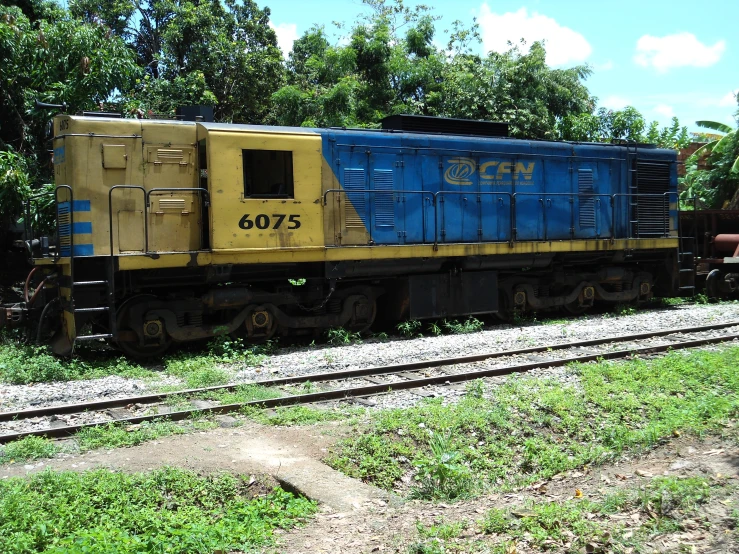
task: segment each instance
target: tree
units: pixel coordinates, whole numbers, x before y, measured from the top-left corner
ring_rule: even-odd
[[[262,123],[270,107],[271,95],[283,84],[284,70],[282,56],[278,47],[274,30],[269,25],[269,8],[260,9],[254,1],[218,0],[119,0],[112,2],[97,0],[78,0],[69,4],[72,12],[88,21],[100,21],[128,43],[129,47],[136,52],[139,64],[146,73],[126,95],[126,110],[138,113],[172,113],[177,106],[201,103],[215,105],[215,118],[220,121]]]
[[[468,28],[454,21],[447,52],[434,44],[436,19],[423,5],[409,10],[401,1],[363,0],[371,12],[352,27],[347,45],[332,45],[321,27],[313,27],[294,43],[288,64],[288,83],[273,95],[272,121],[279,124],[326,126],[375,126],[384,116],[401,113],[509,121],[513,136],[533,138],[555,138],[557,122],[568,115],[592,110],[594,102],[583,82],[591,72],[586,66],[553,70],[546,65],[544,45],[536,42],[525,55],[517,46],[503,54],[492,53],[484,57],[472,53],[472,45],[480,40],[476,23]]]
[[[622,141],[654,144],[662,148],[668,148],[678,150],[686,146],[690,141],[686,127],[681,127],[677,118],[673,116],[671,126],[660,129],[658,121],[653,121],[648,127],[641,113],[633,107],[628,106],[622,110],[615,111],[604,108],[598,109],[596,113],[582,113],[569,115],[562,119],[558,125],[559,139],[582,142],[601,142]]]
[[[38,152],[44,141],[49,112],[34,109],[34,99],[54,103],[66,103],[71,111],[95,109],[100,103],[108,100],[115,90],[124,90],[130,87],[139,71],[135,63],[135,59],[123,41],[111,36],[109,31],[101,25],[83,23],[65,16],[55,20],[39,20],[33,23],[16,7],[0,7],[0,107],[0,148],[10,144],[20,153],[25,155]]]
[[[733,153],[731,146],[737,131],[728,125],[719,122],[702,120],[695,123],[700,127],[712,130],[722,134],[720,138],[712,140],[697,150],[694,154],[699,155],[705,153],[723,153],[729,151]],[[735,173],[739,172],[739,155],[731,163],[730,171]]]
[[[107,102],[116,91],[128,89],[139,72],[134,56],[123,41],[111,35],[109,30],[100,24],[83,22],[73,19],[55,3],[31,0],[16,6],[0,6],[0,129],[0,242],[4,244],[8,237],[4,233],[19,215],[22,202],[51,180],[51,164],[48,126],[52,111],[35,108],[35,99],[51,103],[67,104],[69,112],[97,109],[100,103]]]
[[[722,123],[704,120],[695,123],[699,126],[724,135],[707,143],[698,149],[686,162],[686,174],[681,183],[684,191],[681,197],[688,205],[692,205],[692,198],[696,199],[699,206],[710,208],[716,208],[739,209],[739,134],[736,129]],[[704,169],[699,167],[699,161],[704,157],[708,168]],[[735,116],[739,119],[739,111]]]

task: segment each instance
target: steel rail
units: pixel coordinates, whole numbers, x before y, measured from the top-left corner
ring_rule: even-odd
[[[91,402],[42,407],[23,410],[0,412],[0,423],[45,416],[81,413],[127,406],[131,404],[144,404],[162,401],[173,397],[188,396],[217,391],[232,391],[241,386],[251,385],[271,387],[310,382],[328,382],[361,377],[396,373],[459,364],[473,363],[490,359],[592,346],[667,336],[674,334],[682,334],[718,330],[739,325],[739,321],[701,326],[656,331],[611,337],[501,351],[449,358],[439,358],[408,363],[361,368],[272,379],[192,389]]]
[[[70,436],[83,429],[107,425],[112,423],[130,425],[161,419],[180,421],[195,415],[216,415],[236,412],[248,407],[268,408],[356,398],[433,385],[462,382],[484,377],[502,376],[529,371],[541,367],[560,367],[572,363],[583,363],[602,360],[611,360],[638,355],[651,354],[715,344],[739,339],[739,334],[716,337],[677,342],[672,344],[589,354],[584,355],[498,368],[488,368],[456,374],[427,377],[398,382],[377,384],[341,389],[216,406],[199,409],[184,410],[165,414],[154,414],[117,419],[112,421],[89,423],[70,426],[0,435],[0,444],[32,436],[42,436],[53,438]]]

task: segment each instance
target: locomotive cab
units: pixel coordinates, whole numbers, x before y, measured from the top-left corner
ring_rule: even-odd
[[[267,249],[324,248],[322,219],[321,190],[321,138],[316,133],[299,129],[205,123],[197,123],[199,144],[204,145],[211,204],[211,245],[214,252],[222,252]]]

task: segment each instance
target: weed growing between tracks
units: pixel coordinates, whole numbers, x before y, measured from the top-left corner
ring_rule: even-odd
[[[166,552],[170,553],[250,551],[255,547],[272,543],[274,529],[288,529],[305,521],[316,509],[315,503],[292,495],[278,488],[270,490],[256,482],[226,474],[203,477],[186,470],[166,468],[148,473],[128,474],[101,469],[82,473],[48,471],[28,477],[0,481],[0,551],[6,554],[41,552],[60,554],[83,552],[105,554],[113,551],[123,554],[145,552]]]
[[[60,446],[47,438],[31,436],[0,446],[0,464],[21,462],[52,457],[59,453],[83,452],[99,448],[114,448],[134,446],[163,437],[216,428],[218,424],[212,415],[196,411],[188,419],[176,422],[165,418],[130,425],[114,422],[104,425],[82,429],[73,436],[77,446]],[[242,415],[261,424],[286,426],[310,424],[333,421],[343,421],[348,424],[356,424],[360,416],[365,413],[362,409],[345,407],[329,409],[316,408],[311,406],[289,406],[266,410],[258,406],[246,406],[241,411]],[[222,404],[232,404],[264,400],[281,396],[280,391],[247,383],[231,391],[220,390],[199,394],[195,398],[218,401]],[[191,409],[193,397],[178,396],[167,398],[167,405],[174,410]],[[245,422],[243,417],[232,424],[237,426]]]
[[[282,407],[268,411],[258,408],[247,408],[242,412],[251,419],[266,425],[276,425],[285,426],[314,424],[319,422],[342,421],[348,424],[355,424],[359,416],[365,413],[363,409],[353,408],[346,408],[324,409],[307,406],[294,406],[290,407]]]
[[[647,448],[680,433],[725,433],[739,412],[739,347],[710,352],[676,352],[650,361],[604,362],[572,366],[572,373],[578,378],[564,384],[561,380],[514,377],[482,397],[476,389],[457,404],[444,406],[438,398],[412,408],[375,412],[369,428],[339,443],[327,461],[337,469],[386,489],[399,488],[402,476],[427,474],[453,458],[461,487],[426,486],[422,483],[412,489],[416,495],[426,498],[453,498],[472,493],[466,486],[471,482],[478,483],[478,489],[506,490],[526,485],[567,470],[612,459],[625,452]],[[434,452],[430,446],[439,434],[450,437],[444,452]],[[460,479],[467,471],[471,479]]]
[[[196,431],[216,428],[217,424],[210,419],[204,418],[196,413],[192,418],[183,422],[175,422],[168,420],[148,421],[135,425],[127,426],[113,422],[107,425],[82,429],[74,437],[77,447],[62,446],[46,438],[32,436],[14,441],[0,447],[0,464],[26,461],[52,457],[61,452],[82,452],[100,448],[114,448],[136,446],[145,442],[168,436],[184,434]]]

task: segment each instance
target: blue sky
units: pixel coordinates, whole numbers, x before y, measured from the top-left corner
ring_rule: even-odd
[[[588,64],[595,70],[586,83],[592,94],[599,98],[599,105],[615,109],[630,105],[636,107],[648,121],[656,119],[663,125],[674,115],[692,131],[698,130],[694,122],[703,118],[733,125],[737,104],[733,95],[739,88],[739,33],[735,30],[739,17],[739,1],[720,0],[709,3],[681,0],[625,0],[606,2],[595,0],[453,0],[424,0],[441,19],[436,25],[440,32],[457,19],[469,25],[476,16],[483,39],[482,51],[505,50],[507,40],[516,42],[521,38],[547,41],[548,63],[554,67],[565,67],[582,63]],[[364,9],[360,0],[335,1],[325,0],[256,0],[271,9],[271,20],[276,29],[283,50],[314,24],[325,25],[328,32],[333,29],[332,20],[351,24]],[[406,0],[406,5],[416,5],[412,0]]]

